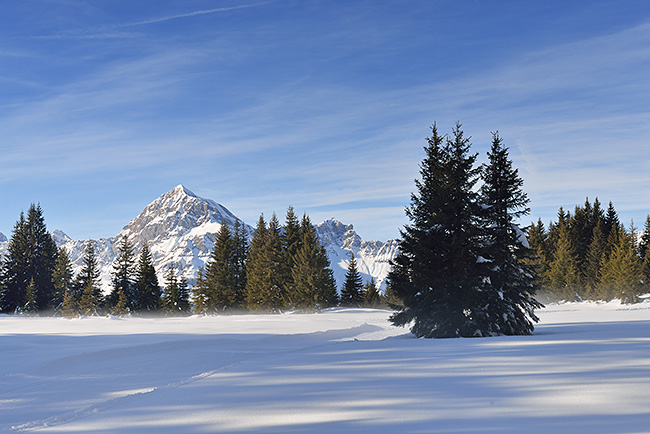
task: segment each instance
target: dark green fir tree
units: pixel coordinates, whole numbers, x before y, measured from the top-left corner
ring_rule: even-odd
[[[2,268],[0,287],[0,311],[8,313],[23,309],[28,301],[31,311],[44,311],[52,308],[52,299],[54,292],[52,277],[56,261],[57,250],[54,242],[46,227],[40,205],[31,204],[26,219],[22,211],[19,219],[14,228],[8,249],[8,253],[3,263]],[[34,283],[30,290],[31,300],[27,300],[27,288]]]
[[[21,212],[18,220],[14,226],[12,235],[9,242],[7,255],[3,258],[0,288],[0,308],[3,313],[13,313],[20,309],[26,303],[26,290],[31,280],[28,276],[28,265],[30,258],[27,225],[23,212]]]
[[[253,312],[266,310],[267,306],[264,293],[266,287],[266,283],[270,278],[272,271],[266,255],[266,246],[268,242],[268,229],[265,221],[263,215],[260,215],[251,241],[247,264],[247,280],[245,294],[247,309]]]
[[[208,310],[212,312],[225,313],[240,309],[243,299],[243,294],[237,291],[236,283],[237,277],[236,251],[235,239],[228,225],[223,221],[217,234],[210,258],[205,268],[205,277],[208,289],[207,296]]]
[[[151,254],[148,245],[144,241],[140,254],[135,275],[135,284],[134,311],[143,312],[153,312],[158,311],[161,307],[161,290]]]
[[[486,267],[482,290],[476,297],[482,298],[483,306],[475,310],[473,314],[480,329],[481,335],[522,335],[531,334],[538,319],[533,310],[543,307],[534,297],[536,290],[533,279],[533,269],[528,263],[533,254],[528,244],[523,231],[517,226],[518,220],[529,212],[527,205],[529,200],[523,189],[523,182],[509,157],[509,153],[498,133],[493,133],[492,145],[488,155],[489,162],[483,169],[483,184],[480,190],[483,229],[481,261]]]
[[[120,299],[120,291],[126,302],[126,309],[129,311],[137,310],[136,283],[135,275],[136,269],[134,249],[129,239],[125,235],[122,239],[118,247],[118,254],[113,263],[112,285],[113,287],[107,299],[108,308],[111,309],[117,305]]]
[[[388,282],[396,298],[402,301],[403,306],[391,316],[391,321],[398,326],[411,325],[411,332],[417,337],[433,338],[483,336],[478,310],[484,308],[484,299],[481,293],[486,265],[478,260],[481,252],[482,243],[479,217],[481,213],[475,188],[479,175],[479,168],[475,167],[477,154],[470,154],[470,141],[464,135],[460,124],[456,124],[450,139],[439,136],[435,123],[432,128],[432,134],[425,149],[426,155],[420,166],[420,179],[415,180],[417,191],[411,195],[411,205],[405,210],[410,223],[402,229],[398,252],[392,263],[392,268],[388,276]]]
[[[248,309],[252,311],[281,312],[288,304],[288,297],[286,291],[286,285],[290,271],[287,267],[286,252],[283,247],[282,231],[277,217],[274,213],[267,227],[261,215],[252,241],[247,266],[246,302]]]
[[[357,268],[356,260],[353,253],[349,262],[342,290],[340,302],[341,306],[354,307],[360,307],[362,304],[364,299],[363,286],[363,280]]]
[[[66,250],[62,246],[58,250],[56,264],[52,276],[54,290],[52,300],[55,311],[59,312],[63,306],[65,299],[66,293],[74,294],[73,279],[73,273],[71,264]]]

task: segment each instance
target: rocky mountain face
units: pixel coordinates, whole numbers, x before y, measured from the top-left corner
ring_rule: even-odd
[[[114,238],[84,241],[73,240],[60,230],[55,230],[52,235],[57,245],[66,248],[76,274],[81,268],[87,242],[93,243],[101,273],[101,285],[105,292],[110,291],[112,265],[123,237],[128,236],[137,256],[144,242],[149,244],[161,286],[164,282],[164,277],[171,264],[182,271],[182,276],[192,283],[199,268],[205,265],[213,248],[216,235],[223,222],[232,226],[239,219],[223,206],[211,200],[198,197],[181,185],[161,196],[145,208],[139,216],[129,222]],[[350,224],[346,225],[334,219],[329,219],[316,226],[319,237],[327,251],[339,289],[343,283],[351,255],[355,256],[358,268],[364,280],[373,278],[381,288],[385,288],[385,278],[390,268],[389,262],[397,252],[397,241],[363,241]],[[0,254],[5,253],[8,243],[5,236],[0,233]],[[244,224],[249,237],[253,236],[254,228]]]

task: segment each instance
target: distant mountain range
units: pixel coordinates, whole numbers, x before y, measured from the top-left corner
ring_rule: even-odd
[[[216,235],[223,222],[233,226],[237,217],[221,204],[199,197],[183,186],[179,185],[152,202],[135,218],[128,223],[115,237],[92,240],[100,267],[102,289],[106,292],[110,290],[112,265],[122,237],[128,236],[138,254],[143,243],[148,243],[161,284],[167,269],[173,263],[182,269],[183,276],[193,283],[199,268],[205,265],[212,250]],[[353,253],[359,270],[364,279],[374,278],[381,289],[385,289],[385,279],[390,268],[389,261],[397,254],[398,240],[378,241],[365,241],[354,231],[353,226],[344,224],[333,218],[316,225],[318,236],[325,247],[340,291],[350,258]],[[60,230],[54,230],[52,235],[57,245],[66,248],[76,274],[81,267],[87,241],[73,240]],[[0,255],[5,254],[9,243],[6,236],[0,233]],[[245,224],[248,235],[252,237],[255,228]]]

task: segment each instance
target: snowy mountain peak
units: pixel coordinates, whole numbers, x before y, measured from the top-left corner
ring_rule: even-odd
[[[233,225],[237,219],[231,212],[221,205],[211,200],[201,198],[180,184],[172,190],[162,195],[143,210],[140,215],[127,224],[118,236],[129,236],[137,234],[141,241],[150,241],[163,235],[167,238],[186,235],[191,231],[196,232],[197,228],[204,227],[206,233],[212,230],[216,232],[222,223]]]
[[[68,242],[72,241],[72,239],[66,234],[62,231],[57,229],[52,232],[51,235],[56,245],[59,246],[63,245]]]
[[[9,240],[7,238],[1,231],[0,233],[0,242],[4,242]]]
[[[317,230],[322,243],[326,245],[331,244],[342,245],[345,234],[350,231],[354,232],[353,225],[349,224],[347,225],[342,223],[334,218],[330,218],[317,225]]]
[[[171,190],[168,194],[175,195],[185,195],[193,197],[197,197],[194,193],[181,184],[180,184],[175,187],[175,188]]]

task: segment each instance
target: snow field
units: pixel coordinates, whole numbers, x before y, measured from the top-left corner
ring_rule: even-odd
[[[0,432],[40,431],[47,432],[152,433],[228,432],[281,433],[301,432],[444,433],[486,432],[491,433],[650,433],[650,301],[637,305],[578,303],[552,305],[538,312],[541,319],[533,336],[472,339],[420,340],[412,338],[408,330],[392,327],[387,321],[390,312],[366,309],[335,309],[319,314],[252,315],[149,319],[135,318],[100,318],[68,319],[0,316]]]

